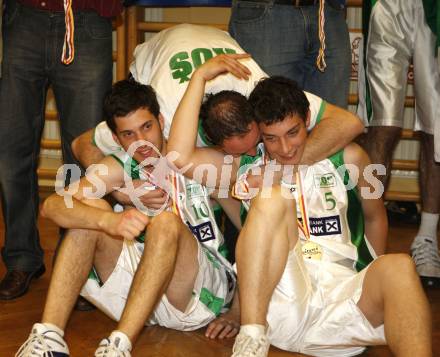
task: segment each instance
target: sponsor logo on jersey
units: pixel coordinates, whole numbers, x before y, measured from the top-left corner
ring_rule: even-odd
[[[317,218],[309,217],[310,230],[310,234],[316,236],[321,236],[341,234],[341,226],[339,214],[334,216],[322,217]]]
[[[210,221],[208,221],[201,224],[193,226],[188,222],[187,223],[188,226],[192,232],[199,242],[203,243],[215,239],[215,235],[213,227]]]
[[[314,179],[315,187],[318,188],[327,188],[336,186],[336,179],[334,174],[332,173],[324,173],[326,174],[318,175],[314,174]]]
[[[186,189],[187,198],[190,199],[198,197],[204,197],[205,195],[204,191],[201,185],[195,184],[191,184],[187,186]]]

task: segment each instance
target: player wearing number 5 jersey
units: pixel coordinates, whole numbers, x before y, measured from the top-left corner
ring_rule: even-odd
[[[242,327],[234,345],[233,357],[267,356],[270,343],[282,349],[314,356],[351,356],[359,354],[369,345],[387,344],[396,356],[432,356],[429,306],[410,257],[405,255],[384,255],[375,260],[367,239],[371,241],[374,248],[383,252],[387,229],[385,211],[381,199],[369,199],[365,196],[378,188],[370,186],[374,179],[366,180],[363,175],[369,162],[368,156],[356,145],[351,144],[341,152],[311,166],[290,170],[299,163],[305,144],[309,114],[307,99],[291,80],[273,77],[259,83],[249,99],[261,132],[267,156],[288,171],[275,182],[265,183],[258,172],[243,175],[238,182],[242,193],[258,187],[272,188],[271,192],[261,192],[252,200],[247,218],[238,240],[236,254]],[[352,166],[349,173],[336,170],[342,163],[355,165],[360,174],[357,178]],[[357,188],[344,192],[350,180],[357,182]]]

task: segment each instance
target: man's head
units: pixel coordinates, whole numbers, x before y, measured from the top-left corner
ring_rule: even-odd
[[[200,115],[202,119],[202,126],[208,138],[212,143],[220,146],[225,153],[235,156],[239,156],[243,154],[255,155],[257,144],[260,138],[258,128],[253,118],[253,112],[245,96],[237,92],[231,91],[222,91],[214,95],[212,94],[207,95],[206,99],[202,105]]]
[[[106,96],[104,100],[104,117],[109,127],[112,131],[115,139],[123,148],[127,153],[130,145],[137,141],[142,140],[150,142],[160,151],[162,151],[164,140],[162,132],[163,122],[155,92],[151,86],[143,85],[133,80],[123,80],[114,84],[111,90]],[[133,158],[139,162],[144,160],[149,157],[154,157],[158,154],[148,145],[141,145],[134,153]]]
[[[299,88],[295,82],[286,78],[275,76],[276,77],[266,78],[259,82],[249,97],[249,103],[253,109],[254,117],[259,127],[261,135],[267,151],[272,159],[276,159],[280,164],[298,164],[304,150],[307,134],[306,128],[309,124],[310,115],[309,108],[309,103],[303,91]]]

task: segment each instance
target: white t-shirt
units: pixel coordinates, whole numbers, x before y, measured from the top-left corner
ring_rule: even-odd
[[[187,88],[190,79],[196,68],[209,59],[219,54],[230,53],[246,53],[228,33],[212,27],[183,24],[162,31],[143,44],[137,46],[134,52],[134,60],[129,69],[135,80],[143,84],[150,84],[156,91],[162,115],[165,119],[164,132],[165,137],[168,137],[172,119],[176,109]],[[223,90],[233,90],[239,92],[247,97],[261,78],[268,77],[252,58],[241,61],[250,69],[251,73],[249,80],[238,79],[231,74],[220,75],[207,83],[205,92],[214,94]]]

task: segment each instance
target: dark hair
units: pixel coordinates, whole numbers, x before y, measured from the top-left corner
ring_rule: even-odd
[[[131,79],[127,79],[115,83],[110,91],[106,95],[104,99],[103,114],[109,128],[114,132],[116,132],[116,127],[115,118],[125,116],[139,109],[143,108],[148,109],[157,119],[160,113],[160,109],[154,89],[150,86],[141,84]]]
[[[282,121],[288,116],[293,115],[297,115],[305,121],[306,120],[309,107],[309,102],[303,91],[299,87],[296,82],[287,78],[279,76],[272,77],[263,79],[259,82],[250,95],[249,102],[254,111],[254,117],[257,123],[263,123],[267,125]]]
[[[234,135],[244,134],[250,131],[249,126],[253,121],[253,116],[252,109],[249,104],[246,97],[239,93],[234,91],[222,91],[216,94],[210,94],[206,95],[205,100],[201,107],[200,116],[202,120],[202,126],[209,140],[214,144],[221,145],[224,140]]]

